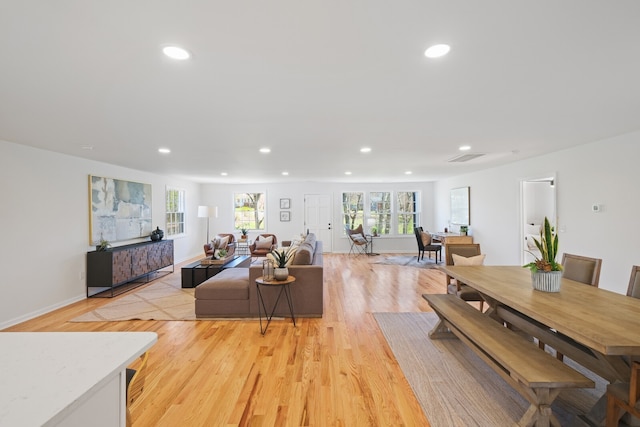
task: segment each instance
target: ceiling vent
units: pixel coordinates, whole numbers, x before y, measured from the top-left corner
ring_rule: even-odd
[[[467,154],[462,154],[454,157],[448,160],[448,162],[466,162],[477,158],[486,155],[483,153],[465,153]]]

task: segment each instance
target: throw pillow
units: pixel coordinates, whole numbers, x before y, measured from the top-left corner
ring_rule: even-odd
[[[351,239],[352,237],[353,241],[359,244],[364,244],[367,242],[363,235],[359,233],[354,233],[356,234],[351,234]]]
[[[225,237],[219,236],[217,236],[216,239],[217,239],[217,243],[216,248],[219,249],[226,249],[229,241],[229,236],[223,236]]]
[[[476,266],[483,265],[484,260],[486,255],[484,254],[479,255],[470,257],[464,257],[456,254],[452,254],[454,266]]]
[[[211,245],[212,249],[214,249],[219,248],[220,236],[215,236],[213,240],[211,241]]]
[[[431,234],[427,232],[421,231],[420,234],[422,242],[423,245],[426,246],[430,245],[432,240]]]
[[[267,237],[261,236],[255,241],[256,245],[256,249],[270,249],[273,243],[273,236],[269,236]]]

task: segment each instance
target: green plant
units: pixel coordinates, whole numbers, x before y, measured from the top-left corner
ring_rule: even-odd
[[[245,228],[241,228],[241,235],[243,236],[247,236],[248,230]]]
[[[530,251],[527,251],[535,257],[535,261],[528,263],[522,267],[529,268],[532,272],[541,271],[562,271],[562,265],[556,262],[556,258],[558,251],[558,236],[553,231],[553,227],[551,226],[547,217],[545,217],[544,226],[540,233],[540,240],[533,238],[534,242],[540,253],[540,257],[538,257]]]
[[[217,255],[221,258],[222,258],[226,257],[227,253],[228,253],[226,249],[220,249],[219,251],[218,249]]]
[[[287,265],[287,263],[294,254],[294,251],[290,250],[290,248],[285,249],[281,250],[283,251],[273,250],[271,253],[275,260],[278,268],[285,268]]]
[[[109,241],[105,240],[107,239],[101,238],[98,245],[96,246],[96,250],[99,251],[105,251],[111,246],[109,242]]]

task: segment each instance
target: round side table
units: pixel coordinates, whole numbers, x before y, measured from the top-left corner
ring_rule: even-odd
[[[259,302],[258,300],[260,328],[261,334],[264,335],[271,321],[276,308],[283,293],[285,294],[294,326],[296,326],[293,305],[290,293],[290,285],[296,281],[294,276],[289,275],[285,280],[265,280],[262,275],[256,279],[256,284]],[[261,287],[280,287],[280,291],[274,304],[271,311],[271,314],[268,314],[261,289]],[[263,330],[262,326],[262,309],[265,313],[266,324]]]

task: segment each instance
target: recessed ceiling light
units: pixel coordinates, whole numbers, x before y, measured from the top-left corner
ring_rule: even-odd
[[[351,171],[347,171],[346,170],[345,175],[350,175],[353,173]]]
[[[83,150],[89,150],[87,151],[93,150],[93,148],[95,147],[86,145],[81,147]]]
[[[221,172],[221,176],[226,176],[229,174],[226,172]]]
[[[360,149],[360,152],[363,153],[368,153],[372,151],[373,150],[369,147],[364,147]]]
[[[178,60],[185,60],[191,57],[190,53],[186,50],[180,47],[176,46],[167,46],[163,48],[163,53],[167,56],[173,59]]]
[[[284,176],[288,176],[289,174],[289,172],[285,171],[283,171],[282,174]]]
[[[441,57],[447,54],[450,50],[450,46],[445,44],[439,44],[429,47],[425,52],[425,56],[429,58],[436,58]]]
[[[405,171],[405,175],[411,175],[412,173],[412,171]]]
[[[467,145],[462,145],[464,146],[460,146],[459,149],[461,151],[467,151],[471,149],[471,146]]]
[[[163,154],[167,154],[171,152],[171,150],[167,148],[160,148],[159,147],[158,152]]]
[[[258,150],[262,153],[270,153],[272,149],[264,147],[262,148],[261,148]]]

